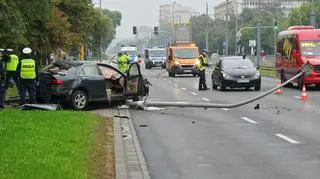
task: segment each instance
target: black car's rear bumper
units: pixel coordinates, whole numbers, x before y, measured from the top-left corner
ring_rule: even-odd
[[[225,79],[221,81],[222,85],[226,87],[235,87],[233,88],[240,87],[253,87],[261,85],[261,78],[257,78],[259,79],[250,80],[249,82],[245,83],[239,83],[238,80],[231,80]]]

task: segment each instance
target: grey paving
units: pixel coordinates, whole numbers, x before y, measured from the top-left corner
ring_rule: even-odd
[[[115,146],[115,161],[116,175],[116,179],[149,179],[150,177],[139,143],[130,115],[127,109],[106,109],[102,110],[98,110],[96,111],[99,115],[107,117],[111,117],[113,118]],[[126,118],[119,118],[122,117],[128,117]]]

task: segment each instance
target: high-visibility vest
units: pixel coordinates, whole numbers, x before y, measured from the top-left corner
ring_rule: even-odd
[[[128,71],[129,66],[128,61],[129,63],[129,60],[126,55],[120,55],[122,56],[118,57],[117,62],[118,60],[118,67],[120,71],[124,72]]]
[[[12,54],[11,56],[10,54],[10,60],[7,64],[7,71],[16,71],[17,69],[17,67],[19,63],[19,59],[17,55]]]
[[[205,58],[203,55],[200,55],[199,58],[200,63],[197,64],[198,69],[205,69],[206,67],[206,65],[205,65],[207,62],[206,56]]]
[[[34,60],[32,59],[25,59],[21,60],[21,68],[20,77],[23,79],[35,79],[36,77],[36,68],[35,64],[36,65]]]

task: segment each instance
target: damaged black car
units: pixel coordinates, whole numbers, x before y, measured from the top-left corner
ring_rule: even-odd
[[[86,62],[77,61],[69,64],[57,65],[52,65],[46,68],[46,72],[40,74],[38,79],[37,92],[37,102],[44,104],[52,103],[70,107],[76,110],[83,110],[87,108],[90,102],[102,102],[106,103],[117,102],[123,102],[128,99],[139,100],[148,95],[149,91],[148,82],[141,73],[139,63],[134,63],[130,65],[128,73],[124,74],[116,68],[106,63]]]

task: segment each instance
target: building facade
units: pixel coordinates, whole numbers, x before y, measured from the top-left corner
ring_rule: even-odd
[[[170,4],[160,5],[159,16],[159,22],[160,24],[165,23],[172,23],[174,19],[174,23],[176,24],[187,24],[192,16],[198,16],[201,14],[190,8],[186,7],[183,6],[177,3],[173,3],[175,4]]]
[[[300,7],[302,4],[308,2],[305,0],[229,0],[228,2],[229,14],[232,15],[236,14],[240,14],[244,8],[256,9],[259,8],[259,1],[260,3],[260,8],[262,9],[279,10],[283,12],[284,12],[287,16],[290,10],[290,9]],[[227,9],[227,2],[223,2],[214,7],[214,17],[217,19],[221,19],[225,20]]]

